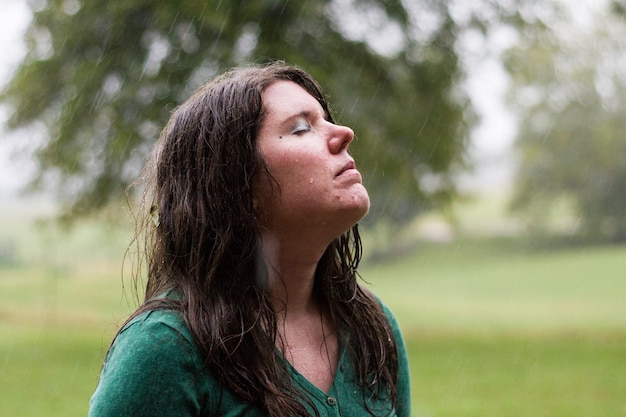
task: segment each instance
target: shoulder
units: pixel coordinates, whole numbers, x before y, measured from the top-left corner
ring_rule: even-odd
[[[398,357],[397,394],[398,398],[397,411],[397,416],[410,416],[411,412],[411,387],[410,368],[407,349],[403,335],[399,324],[391,309],[385,303],[375,296],[374,296],[383,310],[395,339]]]
[[[138,315],[125,324],[119,333],[117,338],[124,338],[131,335],[140,337],[151,338],[158,336],[163,337],[175,337],[182,342],[193,344],[193,338],[190,331],[184,321],[180,312],[169,310],[151,310]]]
[[[402,361],[406,361],[406,348],[403,333],[400,325],[391,308],[376,295],[370,291],[365,289],[366,294],[373,299],[383,313],[390,330],[395,340],[401,364],[402,367]]]
[[[172,311],[150,311],[139,315],[131,320],[121,329],[107,354],[97,387],[90,404],[90,416],[136,415],[190,415],[202,408],[206,400],[203,394],[207,381],[203,377],[203,363],[202,358],[180,314]],[[168,414],[175,410],[180,410],[180,414]],[[191,411],[188,414],[181,411]]]
[[[381,299],[375,294],[367,289],[363,289],[365,293],[375,301],[382,311],[392,331],[396,337],[401,337],[401,332],[400,327],[398,321],[391,308]]]
[[[180,313],[169,310],[155,310],[143,313],[129,321],[120,331],[110,349],[107,360],[123,351],[125,355],[136,356],[141,352],[142,357],[151,356],[153,360],[163,355],[167,355],[169,351],[175,351],[177,355],[183,351],[193,358],[197,352],[193,338]],[[134,358],[141,361],[141,358]]]

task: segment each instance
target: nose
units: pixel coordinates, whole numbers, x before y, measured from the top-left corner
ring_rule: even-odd
[[[346,126],[338,125],[332,125],[331,127],[329,143],[329,148],[330,152],[334,154],[339,153],[347,149],[350,144],[354,138],[354,131],[350,128]]]

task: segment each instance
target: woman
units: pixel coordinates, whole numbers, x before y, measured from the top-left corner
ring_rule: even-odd
[[[387,308],[356,283],[356,268],[362,255],[357,223],[369,210],[369,197],[347,148],[354,137],[352,129],[334,124],[329,107],[317,83],[302,70],[276,62],[267,66],[232,70],[205,85],[175,111],[161,136],[148,174],[150,214],[145,214],[147,282],[144,303],[131,315],[112,343],[90,405],[90,416],[309,416],[330,415],[355,416],[410,416],[409,376],[405,349],[397,323]]]

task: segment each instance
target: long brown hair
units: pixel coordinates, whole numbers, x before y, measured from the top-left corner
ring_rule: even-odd
[[[140,212],[139,223],[145,235],[145,246],[140,253],[147,268],[145,299],[129,320],[145,311],[156,309],[179,310],[206,359],[206,365],[221,383],[242,398],[256,404],[270,416],[306,415],[306,397],[294,389],[284,362],[276,355],[277,321],[265,284],[267,269],[260,255],[260,232],[253,205],[253,183],[261,173],[269,174],[256,146],[256,135],[265,112],[261,97],[264,88],[279,80],[289,80],[298,84],[318,100],[332,122],[329,106],[318,84],[305,71],[280,63],[232,70],[206,84],[175,110],[159,139],[154,156],[146,171],[147,188],[144,206]],[[356,225],[328,245],[319,263],[315,275],[315,295],[331,321],[345,338],[365,400],[372,398],[390,398],[395,406],[398,362],[395,341],[385,317],[377,301],[357,284],[357,267],[361,258],[361,239]],[[177,292],[178,297],[157,297],[169,291]]]

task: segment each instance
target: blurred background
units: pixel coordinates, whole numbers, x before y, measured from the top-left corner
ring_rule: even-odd
[[[130,209],[137,197],[125,189],[138,175],[171,110],[202,83],[229,67],[278,59],[306,68],[324,86],[338,121],[355,129],[357,139],[351,147],[372,199],[372,210],[362,224],[365,252],[361,273],[366,284],[393,308],[405,332],[411,360],[413,416],[626,416],[626,53],[626,3],[622,0],[478,0],[471,2],[456,0],[188,1],[180,3],[162,1],[0,0],[0,339],[0,416],[85,416],[104,355],[116,328],[136,304],[125,254],[134,232]]]

